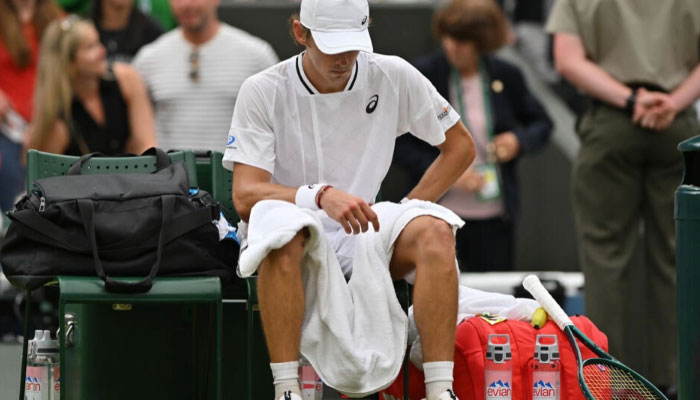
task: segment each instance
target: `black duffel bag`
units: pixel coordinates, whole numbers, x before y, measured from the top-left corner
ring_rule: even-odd
[[[97,276],[104,280],[107,291],[127,293],[147,292],[156,276],[186,276],[205,275],[229,278],[235,271],[236,250],[232,240],[219,241],[217,227],[211,222],[220,218],[219,206],[206,191],[190,190],[186,166],[181,161],[171,164],[167,154],[156,150],[156,172],[150,173],[80,175],[81,166],[94,155],[83,156],[69,171],[68,175],[37,179],[31,192],[19,201],[8,215],[12,222],[8,230],[0,256],[3,272],[12,283],[23,288],[33,289],[53,280],[59,275]],[[146,277],[137,282],[112,279],[119,277]]]

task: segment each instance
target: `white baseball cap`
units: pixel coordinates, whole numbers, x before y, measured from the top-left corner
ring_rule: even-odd
[[[348,51],[358,51],[373,52],[371,39],[368,31],[369,21],[369,6],[367,0],[301,0],[300,19],[301,24],[310,30],[313,38],[320,51],[326,54],[336,54]]]

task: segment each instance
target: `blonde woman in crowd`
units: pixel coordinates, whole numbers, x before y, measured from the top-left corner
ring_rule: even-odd
[[[22,146],[27,123],[32,117],[32,96],[34,89],[40,38],[49,23],[60,16],[60,8],[50,0],[0,0],[0,189],[0,209],[9,210],[16,195],[20,193],[24,186],[24,170],[21,162]]]
[[[47,29],[41,44],[37,85],[35,95],[35,112],[27,147],[49,152],[78,155],[94,152],[101,152],[108,155],[118,155],[126,152],[139,153],[155,144],[153,113],[145,88],[137,72],[127,64],[115,63],[110,69],[106,60],[106,50],[100,42],[97,30],[91,22],[72,15],[62,20],[53,22]]]

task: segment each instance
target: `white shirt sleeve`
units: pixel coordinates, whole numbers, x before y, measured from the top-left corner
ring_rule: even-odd
[[[240,89],[234,109],[231,125],[227,140],[227,144],[222,163],[225,168],[232,170],[234,161],[240,163],[263,169],[273,174],[275,163],[275,139],[271,121],[269,108],[273,105],[274,92],[266,93],[260,85],[260,81],[256,75],[244,81]]]
[[[440,95],[430,81],[411,65],[404,61],[400,65],[399,82],[399,120],[397,136],[408,132],[434,146],[441,144],[445,139],[445,132],[460,120],[460,117],[447,100]]]

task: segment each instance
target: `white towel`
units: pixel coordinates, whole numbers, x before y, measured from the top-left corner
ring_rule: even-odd
[[[280,248],[290,241],[302,228],[307,227],[310,233],[302,263],[302,274],[306,299],[300,351],[319,374],[325,384],[352,397],[362,397],[380,390],[390,385],[399,373],[407,344],[407,317],[396,298],[388,268],[395,240],[409,221],[420,215],[431,215],[444,220],[456,230],[464,223],[454,213],[433,203],[414,200],[401,204],[383,202],[372,206],[380,219],[380,232],[374,232],[372,228],[356,238],[352,277],[347,284],[335,255],[326,239],[319,215],[324,212],[313,212],[284,201],[266,200],[257,203],[252,209],[246,237],[248,247],[239,258],[239,273],[244,277],[252,275],[270,250]]]

